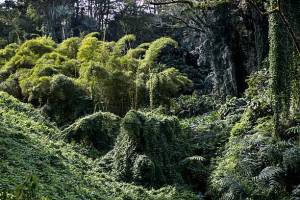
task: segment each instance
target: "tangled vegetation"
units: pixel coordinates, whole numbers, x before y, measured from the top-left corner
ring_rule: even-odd
[[[300,0],[247,0],[243,1],[227,0],[146,1],[96,0],[57,1],[27,0],[0,0],[0,85],[0,200],[100,199],[111,200],[300,200],[300,28]]]
[[[150,114],[152,113],[145,114],[134,111],[129,111],[122,121],[120,134],[118,136],[113,150],[104,157],[102,165],[108,171],[119,179],[128,182],[135,182],[147,186],[160,186],[165,184],[180,183],[183,181],[179,172],[179,162],[185,158],[188,153],[184,139],[184,134],[180,127],[179,121],[174,117],[169,117]]]
[[[0,92],[0,151],[1,162],[0,163],[1,174],[0,179],[0,197],[11,199],[67,199],[133,199],[167,199],[171,200],[175,199],[179,200],[186,199],[195,200],[198,198],[187,190],[168,186],[157,190],[149,189],[145,189],[139,186],[118,182],[112,177],[102,172],[99,167],[99,159],[94,159],[84,156],[84,152],[79,152],[77,147],[66,143],[57,139],[62,134],[59,129],[49,122],[36,110],[32,106],[20,102],[6,93]]]

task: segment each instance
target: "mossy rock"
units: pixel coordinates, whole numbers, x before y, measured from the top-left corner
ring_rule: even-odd
[[[178,163],[186,156],[187,152],[184,143],[180,140],[182,131],[181,130],[178,119],[175,117],[169,117],[134,111],[129,111],[123,119],[121,126],[121,132],[117,139],[114,149],[102,159],[102,166],[107,169],[110,166],[111,173],[119,179],[124,181],[131,182],[147,186],[160,186],[165,184],[182,183],[182,179],[178,169]]]
[[[63,131],[68,142],[74,141],[78,143],[82,143],[93,146],[95,148],[100,151],[106,151],[112,149],[115,140],[119,132],[121,118],[111,113],[98,112],[91,115],[82,118],[78,120]]]

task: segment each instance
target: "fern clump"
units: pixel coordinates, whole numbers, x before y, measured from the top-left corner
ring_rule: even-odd
[[[240,119],[236,123],[231,130],[231,134],[222,156],[216,160],[216,166],[210,177],[209,188],[210,195],[217,199],[225,199],[229,198],[234,199],[244,199],[248,198],[253,199],[292,199],[292,191],[300,182],[293,177],[299,176],[300,172],[298,166],[300,160],[295,157],[300,157],[296,140],[293,136],[288,136],[284,139],[274,137],[274,122],[272,116],[272,112],[267,92],[261,94],[255,92],[257,88],[250,86],[248,94],[254,95],[248,103]],[[261,82],[254,83],[254,77],[251,84],[257,85],[257,87],[261,87]],[[260,79],[261,74],[257,73],[258,79]],[[266,85],[261,89],[265,90]]]

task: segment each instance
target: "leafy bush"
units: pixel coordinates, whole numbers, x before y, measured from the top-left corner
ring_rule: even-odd
[[[149,113],[142,113],[134,111],[129,111],[122,121],[121,128],[121,132],[117,139],[114,149],[103,158],[102,163],[102,167],[109,171],[119,179],[128,182],[134,181],[136,183],[148,186],[160,186],[166,184],[181,183],[182,179],[179,171],[178,164],[188,153],[186,145],[182,139],[182,132],[178,120],[174,117],[169,117],[156,115]]]
[[[63,75],[55,75],[51,80],[49,86],[49,91],[48,95],[47,102],[42,109],[52,120],[58,123],[58,125],[62,125],[73,121],[79,117],[86,114],[91,112],[92,107],[90,99],[85,92],[74,80]]]
[[[63,131],[68,142],[74,141],[78,143],[82,143],[85,145],[90,145],[100,151],[104,152],[112,149],[116,138],[119,132],[120,124],[120,118],[115,115],[108,113],[97,112],[91,115],[82,118],[78,120]]]
[[[212,96],[203,96],[205,95],[200,96],[195,93],[192,95],[182,95],[179,97],[171,100],[171,113],[179,117],[183,118],[187,118],[203,114],[213,110],[216,103],[215,102]]]

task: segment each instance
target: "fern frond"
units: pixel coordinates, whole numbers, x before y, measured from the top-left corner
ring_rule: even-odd
[[[282,178],[283,180],[284,171],[282,168],[275,166],[268,166],[261,171],[259,175],[253,178],[255,182],[256,181],[262,183],[262,185],[266,187],[268,191],[280,191],[281,183]]]
[[[283,164],[285,168],[289,169],[298,170],[296,171],[300,170],[300,148],[298,147],[294,147],[296,148],[291,148],[286,150],[283,154]]]
[[[300,134],[300,127],[298,124],[297,126],[291,127],[288,129],[287,128],[287,133],[292,134]]]
[[[188,157],[184,159],[180,162],[183,166],[184,165],[191,162],[201,162],[205,160],[205,158],[201,156],[190,156],[192,157]]]
[[[240,183],[236,181],[233,177],[226,177],[225,179],[224,177],[220,183],[220,186],[222,189],[223,194],[221,198],[223,200],[229,200],[242,199],[246,199],[247,195],[246,191],[244,189],[240,184]]]

